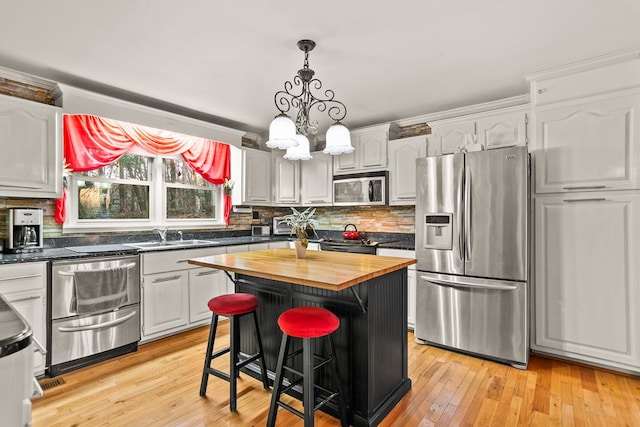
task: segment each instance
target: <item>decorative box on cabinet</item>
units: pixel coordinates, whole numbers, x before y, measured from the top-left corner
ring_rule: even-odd
[[[333,156],[319,152],[313,152],[313,159],[301,162],[301,204],[307,206],[322,206],[331,205],[333,201],[333,187],[332,183],[333,177]]]
[[[300,203],[300,161],[295,161],[284,159],[282,149],[272,152],[273,162],[274,199],[274,204],[283,204],[288,205]]]
[[[155,339],[206,323],[210,320],[207,305],[209,299],[227,291],[226,278],[221,271],[204,268],[200,268],[188,263],[188,259],[219,254],[226,252],[224,247],[217,247],[147,253],[141,254],[142,266],[142,308],[143,312],[142,341]]]
[[[3,151],[0,161],[0,196],[13,197],[59,198],[62,191],[62,108],[4,95],[0,95],[0,145]]]
[[[388,146],[389,170],[389,205],[415,205],[416,191],[416,159],[427,156],[427,140],[426,136],[411,137],[389,141]]]
[[[351,141],[354,148],[353,152],[349,154],[342,154],[335,157],[333,162],[334,174],[356,173],[360,172],[382,170],[387,169],[387,143],[389,139],[396,139],[399,134],[399,127],[392,124],[363,128],[351,131]]]
[[[271,153],[263,151],[250,149],[243,149],[242,164],[242,200],[241,204],[246,205],[267,206],[272,204],[272,188]]]
[[[640,373],[640,262],[640,192],[599,192],[537,196],[535,202],[535,330],[532,348],[539,351]]]
[[[640,89],[621,93],[585,98],[559,104],[551,104],[536,108],[534,112],[534,131],[535,193],[544,193],[622,189],[640,189],[640,179],[638,173],[640,162]]]
[[[46,335],[46,322],[45,318],[46,304],[47,263],[43,262],[13,264],[0,266],[0,292],[7,300],[24,318],[32,329],[33,337],[37,343],[34,354],[34,375],[38,376],[44,374],[46,366],[46,360],[45,349],[47,344]]]

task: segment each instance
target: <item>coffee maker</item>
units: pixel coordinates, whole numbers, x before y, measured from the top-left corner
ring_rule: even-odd
[[[4,247],[4,252],[11,253],[18,253],[42,251],[43,247],[43,210],[40,208],[8,208],[8,223],[7,238]]]

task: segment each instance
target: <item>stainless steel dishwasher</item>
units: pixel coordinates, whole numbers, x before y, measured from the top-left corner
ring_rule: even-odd
[[[48,373],[52,376],[137,350],[137,346],[140,339],[140,272],[138,255],[127,255],[84,258],[67,261],[56,261],[51,264],[50,308],[48,317],[49,345]]]

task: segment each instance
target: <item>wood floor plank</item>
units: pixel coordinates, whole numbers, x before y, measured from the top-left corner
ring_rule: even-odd
[[[640,426],[640,378],[532,355],[528,370],[522,370],[434,347],[416,344],[411,333],[408,337],[409,349],[409,375],[412,380],[412,389],[379,425],[389,427],[440,426],[577,426]],[[137,352],[62,375],[66,383],[47,390],[44,398],[33,401],[33,427],[156,426],[186,427],[199,426],[263,426],[266,422],[271,395],[258,381],[243,374],[238,382],[238,413],[229,413],[229,384],[214,377],[210,378],[206,398],[199,397],[199,386],[208,330],[204,327],[141,346]],[[302,426],[302,420],[284,410],[279,410],[277,426]],[[337,420],[319,411],[315,418],[317,427],[338,426]],[[220,325],[217,343],[222,347],[228,344],[228,325],[224,322]],[[221,370],[228,370],[228,358],[222,357],[213,363]],[[295,399],[285,397],[290,403],[300,405]]]

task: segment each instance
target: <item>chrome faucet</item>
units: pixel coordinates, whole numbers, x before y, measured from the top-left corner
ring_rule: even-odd
[[[183,234],[181,230],[180,230],[177,232],[179,236],[179,241],[182,241],[183,239]]]
[[[168,228],[168,227],[163,228],[165,229],[154,229],[154,231],[158,233],[163,244],[167,243],[166,242],[166,235]]]

